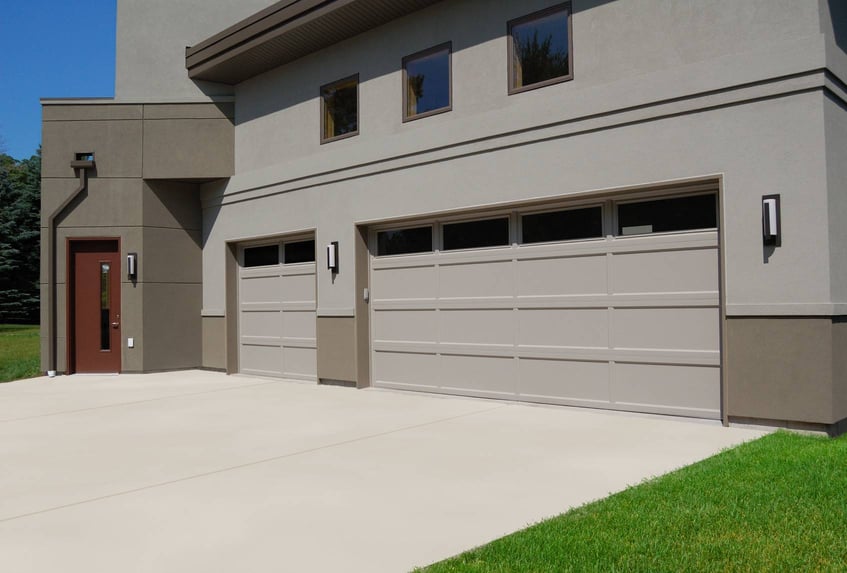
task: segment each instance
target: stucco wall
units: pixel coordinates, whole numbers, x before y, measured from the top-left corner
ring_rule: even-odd
[[[339,240],[342,271],[333,282],[327,273],[318,273],[319,314],[353,314],[354,223],[526,200],[711,175],[723,175],[725,194],[724,206],[727,311],[732,314],[810,314],[830,312],[826,178],[823,142],[823,94],[809,92],[596,130],[562,134],[554,128],[533,134],[539,141],[521,141],[520,135],[496,142],[500,147],[482,151],[483,144],[453,151],[427,153],[390,164],[315,178],[315,183],[298,181],[216,198],[213,186],[207,186],[204,214],[204,308],[223,308],[223,243],[228,240],[316,228],[318,245]],[[765,264],[761,239],[761,195],[781,192],[783,199],[784,242]],[[319,270],[325,267],[323,250],[318,248]]]
[[[342,269],[353,269],[354,223],[703,176],[723,176],[726,193],[724,209],[727,313],[732,314],[832,314],[834,301],[830,291],[823,92],[826,43],[817,1],[725,0],[692,6],[655,0],[574,2],[574,81],[507,97],[505,22],[554,2],[543,0],[521,3],[468,0],[437,5],[237,85],[234,177],[226,184],[205,187],[204,309],[223,309],[223,242],[289,231],[316,229],[318,244],[340,241]],[[453,112],[402,124],[400,58],[445,40],[453,41]],[[360,136],[320,146],[318,86],[356,72],[360,73]],[[333,282],[326,273],[318,273],[319,315],[352,315],[355,301],[352,272],[342,272]],[[779,192],[783,194],[784,245],[767,258],[760,241],[760,196]]]
[[[89,152],[95,155],[96,168],[89,172],[86,187],[57,220],[56,251],[58,371],[65,371],[67,363],[67,276],[66,245],[68,238],[120,238],[121,254],[121,367],[124,372],[196,367],[201,364],[201,214],[198,183],[167,181],[167,177],[183,179],[230,174],[232,167],[232,106],[227,104],[129,105],[82,102],[48,102],[43,111],[42,229],[41,278],[42,306],[42,367],[48,369],[50,300],[47,283],[51,245],[46,239],[50,215],[77,187],[80,181],[70,164],[76,153]],[[124,256],[132,251],[139,255],[138,280],[128,280]],[[161,126],[179,126],[181,138],[155,137]],[[127,348],[127,337],[134,338],[134,348]]]
[[[185,47],[199,42],[261,9],[273,4],[275,0],[240,0],[236,2],[223,0],[118,0],[117,9],[116,72],[115,100],[138,99],[160,101],[203,98],[208,95],[224,95],[233,93],[230,86],[205,82],[196,83],[189,80],[185,68]]]

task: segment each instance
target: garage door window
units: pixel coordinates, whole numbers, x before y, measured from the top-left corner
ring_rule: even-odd
[[[244,267],[252,267],[274,265],[279,264],[279,248],[276,244],[267,246],[244,248]]]
[[[444,250],[466,249],[509,245],[509,218],[498,218],[457,223],[443,224],[443,246]]]
[[[307,241],[289,242],[284,244],[283,248],[284,252],[284,263],[289,264],[315,262],[315,240],[309,240]]]
[[[432,226],[421,227],[381,231],[377,235],[377,255],[381,256],[431,252],[433,249]]]
[[[683,197],[618,204],[618,235],[631,235],[717,228],[717,197],[713,194],[688,197]]]
[[[533,243],[598,238],[603,236],[602,211],[601,206],[525,215],[521,216],[521,234],[523,243]]]

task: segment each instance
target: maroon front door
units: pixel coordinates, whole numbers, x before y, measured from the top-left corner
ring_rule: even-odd
[[[121,268],[118,242],[113,240],[72,241],[70,246],[72,279],[70,292],[72,303],[70,309],[72,334],[70,348],[72,356],[72,371],[84,373],[120,372],[121,366],[120,292]]]

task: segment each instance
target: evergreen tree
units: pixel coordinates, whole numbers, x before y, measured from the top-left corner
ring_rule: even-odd
[[[40,206],[41,153],[39,148],[38,153],[28,159],[19,161],[5,154],[0,155],[0,323],[24,323],[37,324],[39,320]]]

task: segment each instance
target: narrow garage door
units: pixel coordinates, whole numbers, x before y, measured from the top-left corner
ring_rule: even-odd
[[[514,212],[467,220],[435,221],[398,228],[375,229],[372,233],[372,367],[375,386],[539,402],[712,418],[720,416],[719,268],[716,194],[644,199],[526,212]]]
[[[239,365],[242,373],[298,379],[316,380],[316,307],[315,248],[313,240],[300,239],[263,245],[242,247],[240,255],[239,286]]]

